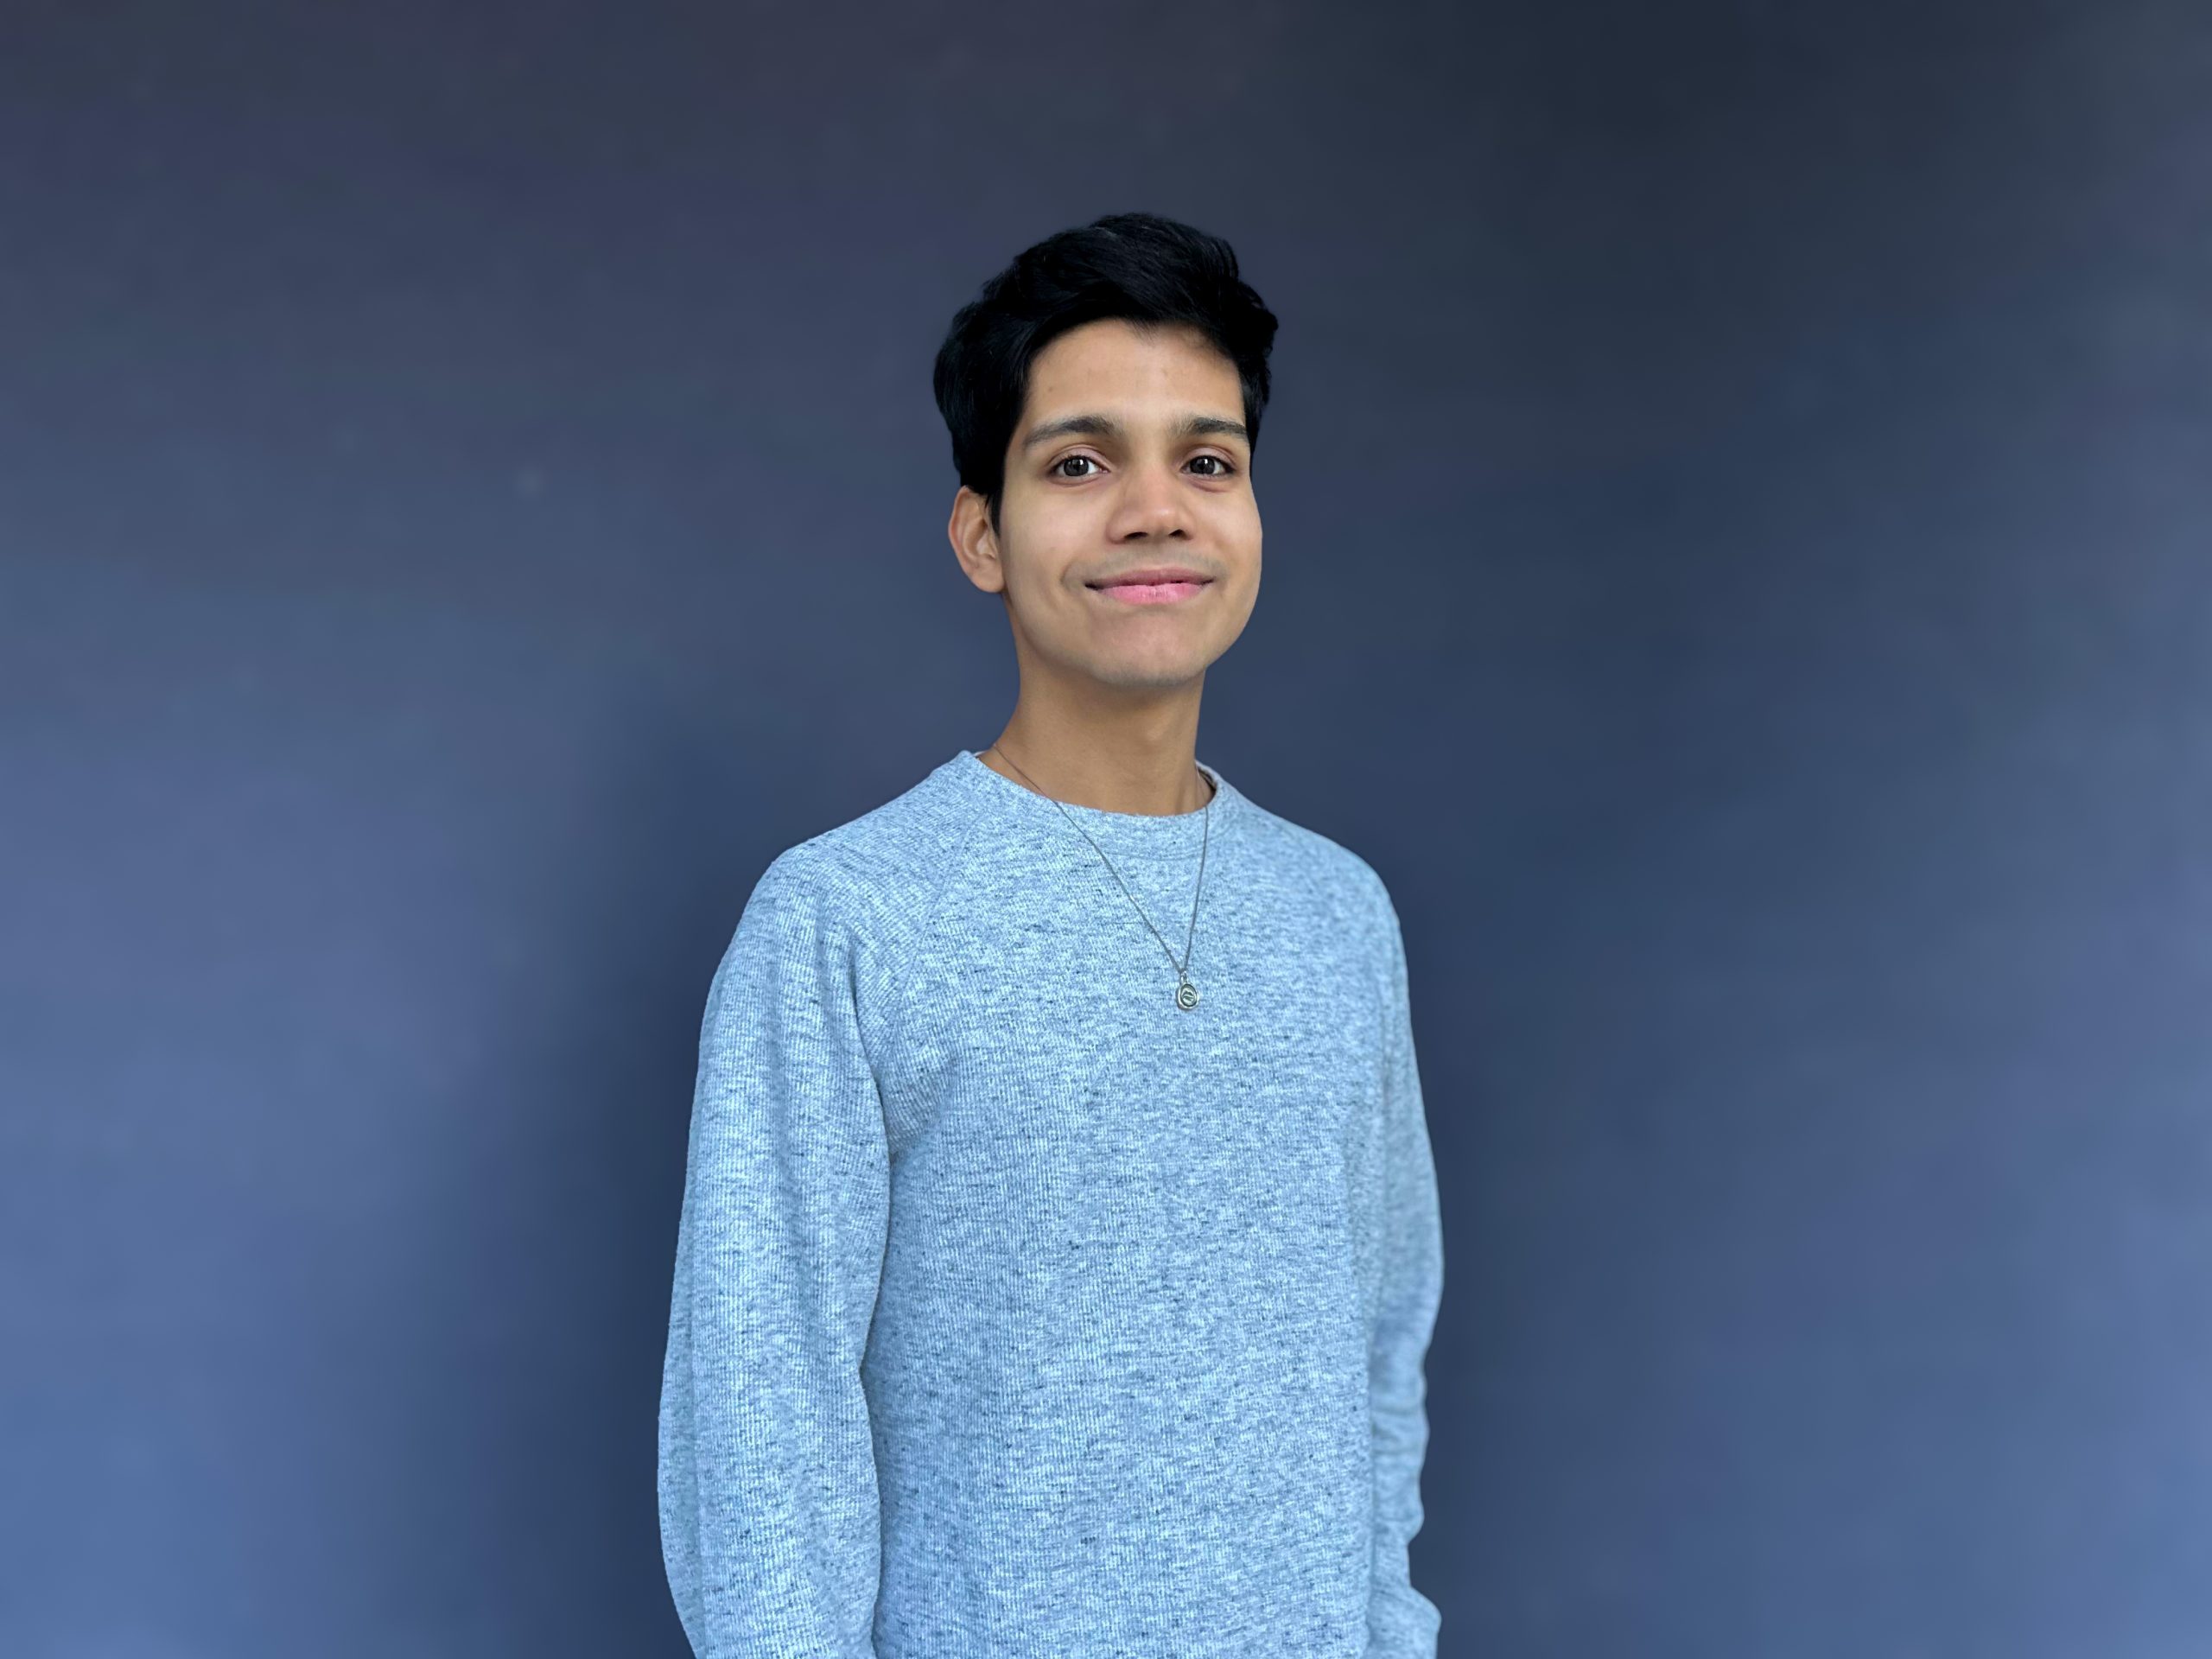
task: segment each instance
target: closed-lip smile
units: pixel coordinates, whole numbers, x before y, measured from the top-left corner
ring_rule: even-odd
[[[1118,602],[1128,604],[1171,605],[1185,601],[1202,592],[1212,579],[1185,566],[1142,566],[1086,585]]]
[[[1186,567],[1166,566],[1141,567],[1087,585],[1098,588],[1133,584],[1152,585],[1175,582],[1205,582],[1211,579]]]

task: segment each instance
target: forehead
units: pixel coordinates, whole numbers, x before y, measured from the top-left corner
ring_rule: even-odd
[[[1119,318],[1087,323],[1055,338],[1033,359],[1020,428],[1084,409],[1149,404],[1242,417],[1242,386],[1234,364],[1196,328],[1183,325],[1140,327]]]

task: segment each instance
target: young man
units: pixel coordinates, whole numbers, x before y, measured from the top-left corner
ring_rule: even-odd
[[[660,1412],[659,1509],[666,1569],[683,1625],[701,1659],[1432,1659],[1440,1613],[1408,1580],[1427,1431],[1423,1366],[1443,1281],[1442,1238],[1397,914],[1376,872],[1349,849],[1260,807],[1193,753],[1205,675],[1251,616],[1262,566],[1252,467],[1276,324],[1218,238],[1154,215],[1122,214],[1052,238],[1023,253],[957,315],[935,369],[960,480],[948,530],[963,572],[1005,604],[1020,675],[1018,704],[993,746],[959,752],[888,804],[782,852],[758,880],[711,984],[703,1020]]]

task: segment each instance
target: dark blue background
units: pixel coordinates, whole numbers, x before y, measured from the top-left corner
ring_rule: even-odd
[[[1103,212],[1148,207],[1228,235],[1283,325],[1257,471],[1268,573],[1249,632],[1211,675],[1199,749],[1256,800],[1368,855],[1403,912],[1448,1250],[1416,1577],[1443,1606],[1445,1659],[2174,1659],[2212,1638],[2212,16],[2199,3],[1564,3],[1180,6],[99,5],[0,10],[0,1649],[16,1659],[680,1654],[655,1535],[654,1415],[697,1025],[710,970],[767,859],[996,735],[1015,690],[1001,608],[961,579],[942,532],[955,481],[927,375],[950,312],[1020,245]]]

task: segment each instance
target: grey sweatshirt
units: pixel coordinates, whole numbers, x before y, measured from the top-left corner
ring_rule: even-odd
[[[1359,855],[1258,805],[1206,765],[1217,794],[1199,811],[1160,817],[1065,806],[1022,787],[963,749],[895,799],[779,854],[753,887],[706,996],[659,1413],[659,1520],[667,1574],[683,1627],[701,1659],[1430,1659],[1440,1613],[1408,1579],[1427,1434],[1423,1364],[1442,1290],[1442,1239],[1398,918],[1382,879]],[[1178,1007],[1176,967],[1187,944],[1198,1006]]]

